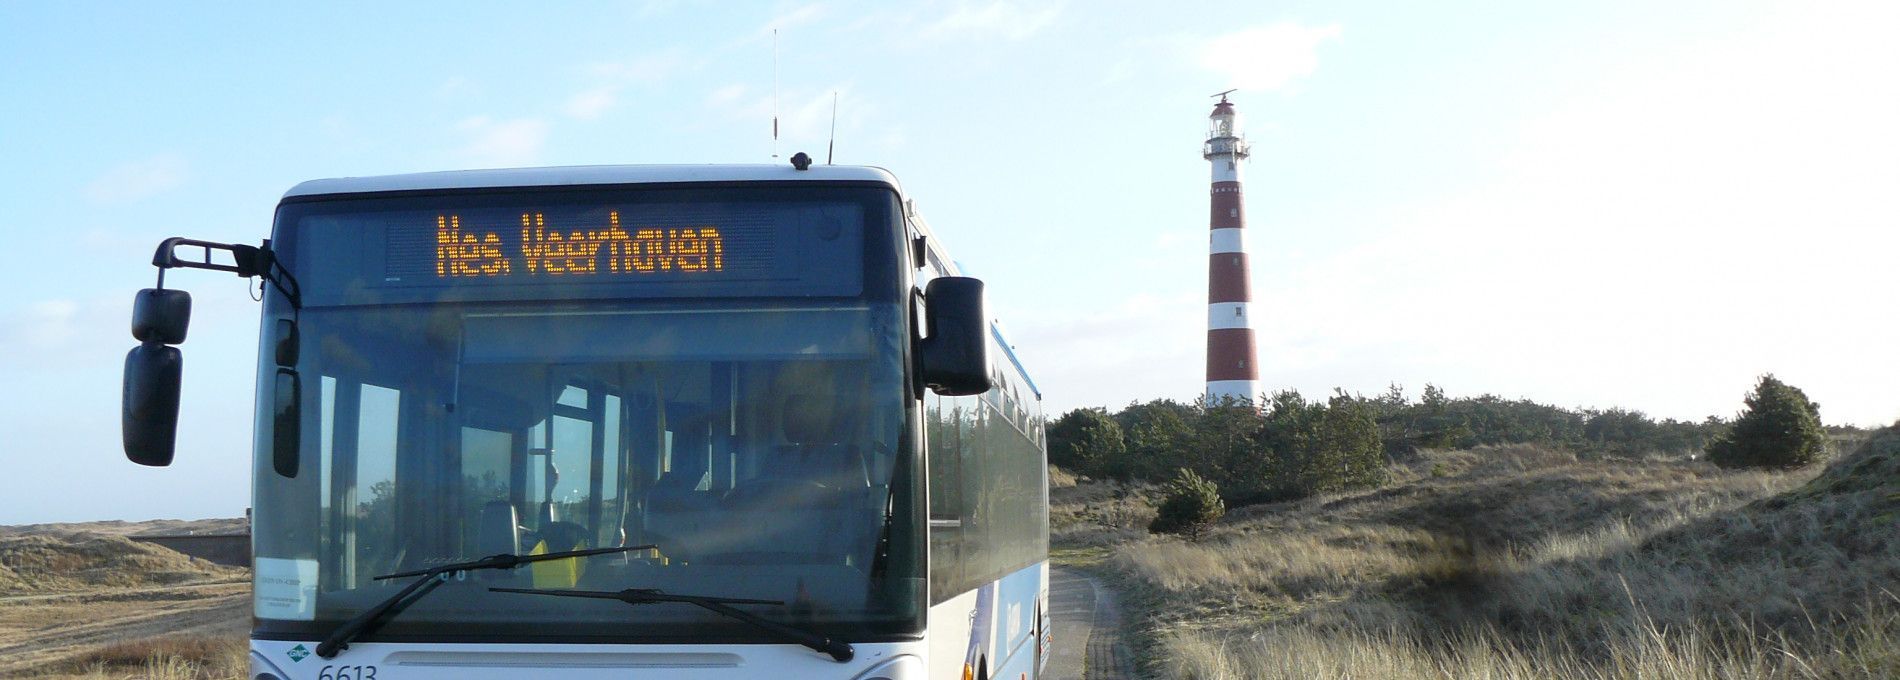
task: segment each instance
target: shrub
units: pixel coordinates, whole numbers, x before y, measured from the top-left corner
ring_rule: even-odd
[[[1248,402],[1224,399],[1216,402],[1197,400],[1188,438],[1181,446],[1173,467],[1186,467],[1219,486],[1227,500],[1235,500],[1235,492],[1246,493],[1253,491],[1271,476],[1271,457],[1263,455],[1256,443],[1264,421],[1260,413]]]
[[[1272,394],[1258,442],[1262,450],[1273,457],[1271,487],[1264,496],[1238,496],[1253,500],[1265,500],[1269,498],[1295,498],[1350,489],[1377,486],[1385,480],[1385,455],[1373,405],[1366,401],[1339,392],[1326,403],[1309,402],[1294,390]]]
[[[1101,477],[1113,461],[1117,461],[1123,456],[1126,446],[1123,431],[1119,423],[1108,415],[1104,408],[1086,408],[1071,411],[1055,421],[1048,429],[1049,457],[1051,462],[1091,477]]]
[[[1104,475],[1123,481],[1135,480],[1162,481],[1168,469],[1179,466],[1186,459],[1183,452],[1193,434],[1191,421],[1195,416],[1194,407],[1169,400],[1154,400],[1150,402],[1130,405],[1114,416],[1125,436],[1126,446],[1122,454],[1105,461]]]
[[[1364,401],[1340,392],[1330,399],[1320,423],[1316,460],[1325,466],[1318,474],[1323,478],[1315,490],[1329,491],[1377,486],[1385,481],[1385,459],[1379,431],[1372,408]]]
[[[1225,508],[1215,484],[1202,478],[1189,469],[1181,468],[1167,487],[1164,500],[1148,528],[1151,533],[1169,533],[1185,535],[1192,539],[1198,539],[1217,521],[1224,515]]]
[[[1820,423],[1817,404],[1809,400],[1801,390],[1778,380],[1771,374],[1761,377],[1755,389],[1744,398],[1746,407],[1726,433],[1708,446],[1709,459],[1725,468],[1759,467],[1766,468],[1794,468],[1818,461],[1823,455],[1826,437]]]

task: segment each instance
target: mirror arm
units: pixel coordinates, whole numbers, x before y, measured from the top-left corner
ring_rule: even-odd
[[[291,304],[292,308],[300,310],[302,306],[301,301],[300,287],[293,275],[279,263],[273,251],[269,249],[269,242],[267,239],[264,246],[260,251],[260,258],[265,261],[265,267],[261,275],[273,284],[274,288],[281,292]]]
[[[267,239],[262,246],[218,243],[173,236],[161,242],[153,258],[153,265],[159,269],[158,287],[162,289],[165,270],[172,268],[200,269],[229,272],[245,278],[261,277],[273,284],[295,308],[301,309],[300,288],[292,275],[276,259]],[[202,248],[201,257],[194,259],[183,259],[177,251],[179,247]],[[225,264],[211,261],[213,251],[229,253],[233,264]]]
[[[235,273],[242,277],[256,276],[260,273],[259,260],[260,247],[237,244],[224,244],[172,236],[161,242],[153,259],[153,265],[162,269],[179,268],[203,269]],[[202,257],[195,260],[182,259],[176,251],[179,246],[203,248]],[[234,264],[224,264],[213,262],[211,258],[213,250],[231,254]]]

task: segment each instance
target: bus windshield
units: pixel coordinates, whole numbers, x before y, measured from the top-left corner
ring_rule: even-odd
[[[857,637],[914,632],[925,593],[905,523],[913,472],[906,460],[905,317],[899,304],[867,295],[844,297],[509,299],[529,296],[490,279],[470,282],[408,282],[384,299],[376,289],[348,294],[374,303],[266,307],[265,348],[295,331],[301,349],[295,365],[303,386],[300,466],[294,478],[274,473],[262,433],[255,498],[256,608],[258,635],[311,639],[373,606],[408,583],[373,577],[505,553],[528,554],[651,544],[655,549],[539,563],[511,570],[459,574],[385,623],[372,639],[530,641],[779,641],[750,627],[694,606],[628,606],[614,601],[533,597],[489,588],[596,590],[657,589],[668,593],[778,601],[782,605],[744,605],[747,611],[783,623]],[[308,258],[294,267],[309,292],[326,276]],[[306,256],[325,247],[304,234],[289,251]],[[273,375],[277,354],[266,350],[262,374]]]

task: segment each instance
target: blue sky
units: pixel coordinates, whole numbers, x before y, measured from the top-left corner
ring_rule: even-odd
[[[1255,151],[1245,180],[1264,386],[1318,394],[1437,383],[1453,394],[1495,393],[1573,406],[1621,406],[1681,419],[1733,413],[1757,374],[1771,371],[1810,392],[1828,421],[1883,425],[1900,416],[1895,252],[1900,252],[1900,85],[1892,3],[1630,2],[1572,3],[1026,3],[982,1],[930,3],[565,3],[551,10],[496,3],[275,5],[0,3],[0,203],[15,222],[0,314],[0,378],[10,389],[0,424],[8,465],[0,484],[0,522],[237,515],[245,505],[256,309],[239,279],[206,273],[179,277],[198,301],[187,357],[179,464],[159,471],[126,464],[118,451],[118,386],[132,292],[151,284],[150,249],[166,235],[253,243],[265,236],[273,204],[287,187],[309,178],[520,165],[772,161],[773,28],[779,29],[780,153],[823,153],[835,91],[838,162],[880,165],[898,174],[957,257],[991,284],[991,302],[1055,410],[1199,394],[1205,318],[1207,164],[1198,156],[1212,93],[1232,87]]]

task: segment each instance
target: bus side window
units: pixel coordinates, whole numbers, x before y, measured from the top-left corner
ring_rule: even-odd
[[[962,553],[963,521],[959,453],[961,439],[958,414],[954,406],[955,399],[947,399],[934,393],[927,393],[925,402],[929,499],[930,580],[933,597],[943,597],[960,592],[963,584]]]

